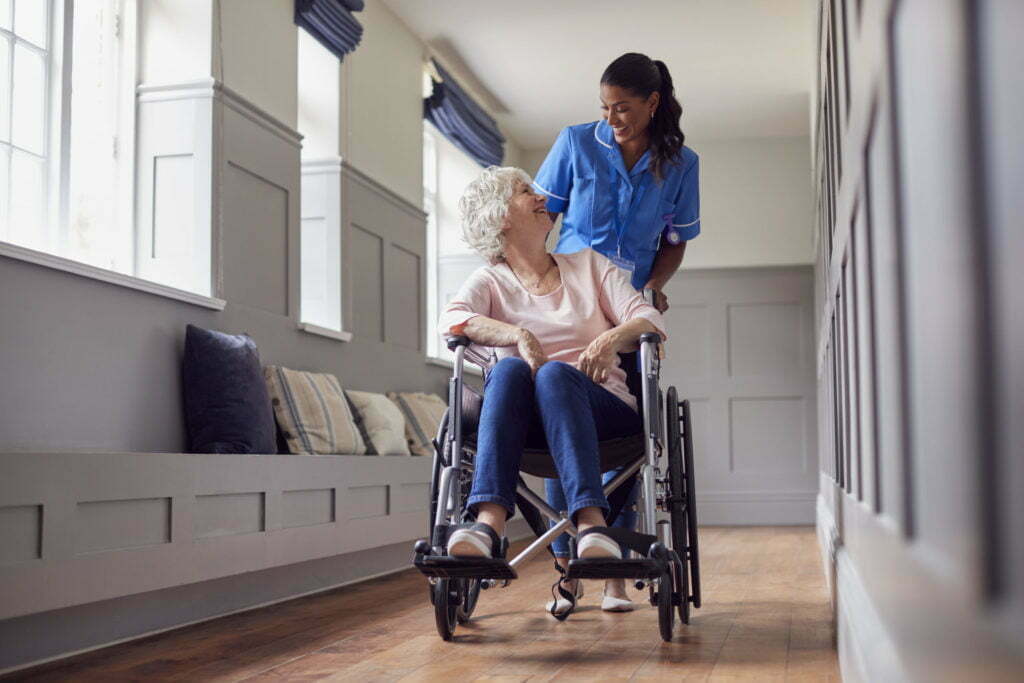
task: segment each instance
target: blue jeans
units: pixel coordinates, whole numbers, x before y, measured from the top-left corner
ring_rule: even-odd
[[[581,508],[595,506],[606,510],[610,507],[603,493],[598,448],[598,441],[632,434],[641,430],[641,420],[636,411],[571,365],[557,361],[547,362],[532,378],[529,365],[520,358],[502,358],[489,373],[484,388],[484,397],[477,437],[477,450],[473,483],[467,505],[474,506],[482,502],[497,503],[513,514],[519,465],[525,447],[542,447],[546,444],[552,456],[567,503],[564,507],[573,519]]]
[[[631,530],[635,529],[637,518],[635,507],[639,490],[639,478],[635,478],[621,510],[611,526]],[[545,479],[545,490],[548,503],[557,510],[565,510],[566,500],[560,481],[556,479]],[[551,545],[552,551],[556,558],[570,558],[569,541],[568,533],[563,533],[554,540]],[[602,484],[606,484],[621,472],[621,468],[604,473],[602,477]],[[623,558],[627,557],[628,548],[621,547]]]

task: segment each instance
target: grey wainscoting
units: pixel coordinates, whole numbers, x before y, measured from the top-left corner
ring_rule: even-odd
[[[813,524],[817,486],[816,435],[816,395],[813,355],[813,274],[810,266],[789,267],[697,270],[680,272],[666,287],[671,307],[666,316],[669,336],[662,368],[662,387],[676,386],[681,399],[690,399],[693,420],[698,517],[702,524]]]

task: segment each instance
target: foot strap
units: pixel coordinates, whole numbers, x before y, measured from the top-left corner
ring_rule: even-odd
[[[574,591],[570,591],[566,585],[567,580],[566,570],[556,562],[554,564],[560,575],[559,579],[553,584],[551,590],[553,599],[550,610],[551,615],[560,621],[566,620],[570,614],[574,611],[577,603],[576,595]],[[571,608],[562,612],[555,612],[560,598],[570,602]]]

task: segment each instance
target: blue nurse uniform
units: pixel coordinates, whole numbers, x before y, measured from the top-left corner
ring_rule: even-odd
[[[611,128],[604,120],[563,128],[535,178],[534,188],[547,196],[547,210],[563,214],[561,231],[555,253],[573,253],[589,246],[633,273],[632,283],[638,290],[647,283],[662,238],[672,245],[692,239],[700,233],[698,155],[686,146],[681,149],[676,163],[663,165],[663,178],[658,182],[649,171],[649,150],[627,171]]]

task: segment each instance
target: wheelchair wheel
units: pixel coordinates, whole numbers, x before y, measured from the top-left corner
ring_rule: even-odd
[[[463,624],[469,621],[477,603],[481,589],[481,579],[464,579],[460,581],[460,589],[461,599],[456,611],[456,616],[459,624]]]
[[[439,635],[446,641],[450,641],[453,636],[457,620],[458,598],[457,593],[453,595],[454,586],[451,579],[439,579],[433,587],[433,600],[436,625]]]
[[[700,608],[701,601],[697,513],[696,509],[695,476],[693,461],[693,435],[690,405],[689,400],[684,400],[681,405],[682,412],[684,469],[687,501],[686,505],[689,542],[689,556],[690,580],[693,597],[692,601],[695,608]]]
[[[657,600],[659,620],[659,628],[662,639],[666,642],[671,642],[673,635],[674,623],[673,596],[674,592],[673,585],[673,572],[670,570],[664,573],[661,578],[657,590]]]
[[[695,538],[695,533],[691,531],[692,494],[686,476],[684,457],[685,449],[679,423],[683,421],[675,387],[669,387],[666,397],[666,432],[669,486],[669,496],[666,502],[666,507],[671,519],[672,548],[677,556],[679,563],[673,562],[673,572],[676,576],[675,586],[677,590],[675,602],[678,607],[679,616],[682,623],[688,624],[690,599],[687,570],[693,557],[689,547]],[[685,406],[684,411],[688,409],[688,402],[683,402]]]

